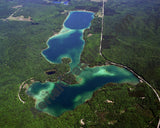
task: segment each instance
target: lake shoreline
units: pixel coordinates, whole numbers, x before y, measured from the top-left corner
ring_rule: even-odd
[[[45,83],[37,83],[41,86],[37,86],[33,88],[40,91],[37,92],[39,93],[35,93],[35,92],[28,89],[30,95],[35,99],[36,99],[35,106],[38,110],[46,112],[46,109],[48,110],[48,113],[54,116],[59,116],[65,112],[66,111],[75,109],[75,107],[83,103],[87,100],[91,98],[94,91],[95,91],[104,85],[104,84],[112,82],[115,83],[122,83],[124,82],[136,84],[138,83],[138,79],[130,72],[127,70],[123,68],[119,68],[118,66],[106,65],[101,66],[87,67],[80,71],[76,78],[80,83],[71,85],[69,84],[68,83],[66,87],[59,87],[59,79],[55,82],[50,82],[52,83],[57,85],[53,88],[51,87],[52,88],[45,89],[42,85],[48,84],[49,82]],[[68,38],[65,38],[69,40],[66,40],[67,45],[65,44],[67,47],[70,42],[69,38],[66,34],[70,35],[70,32],[73,32],[74,34],[78,33],[78,36],[75,36],[77,40],[76,41],[81,41],[80,45],[81,45],[78,59],[79,63],[80,61],[81,54],[84,48],[85,42],[84,38],[83,37],[84,30],[90,27],[91,25],[91,21],[94,17],[94,13],[81,11],[71,11],[64,21],[63,23],[63,27],[59,33],[54,36],[50,37],[47,42],[46,41],[48,47],[50,48],[49,41],[56,38],[57,39],[56,37],[60,37],[61,41],[64,37],[64,35]],[[38,107],[38,105],[42,102],[46,102],[47,97],[47,102],[46,104],[47,108],[43,109]],[[85,19],[82,23],[80,20],[77,24],[74,20],[77,20],[77,15],[80,16]],[[45,91],[48,90],[47,93],[50,94],[45,98],[40,92],[43,90]],[[74,59],[74,62],[71,56],[72,63],[76,63],[75,67],[78,68],[78,63]],[[61,59],[67,55],[68,54],[64,53],[62,55],[60,54]],[[70,64],[70,71],[72,74],[72,68]],[[65,102],[63,97],[67,98],[67,103],[66,100]],[[37,97],[41,99],[40,101],[35,98]],[[78,42],[76,42],[76,45],[74,46],[77,51],[76,46]],[[57,89],[61,92],[53,92],[57,90]],[[84,28],[83,22],[86,23]],[[75,26],[80,23],[80,26]],[[56,55],[54,54],[50,54],[54,56]],[[85,18],[88,17],[87,21]],[[60,43],[65,43],[63,42],[57,42]],[[61,36],[63,36],[63,37],[61,40]],[[55,63],[51,61],[51,63],[53,63],[54,64]],[[59,90],[61,88],[62,91]],[[61,46],[65,47],[64,45]],[[42,50],[41,55],[43,52]],[[29,87],[32,88],[32,86]],[[71,46],[73,45],[72,43]],[[59,107],[56,106],[58,105]]]

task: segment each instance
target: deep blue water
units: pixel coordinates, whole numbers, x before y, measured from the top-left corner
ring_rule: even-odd
[[[53,99],[55,92],[51,93],[50,97],[44,101],[46,105],[47,108],[53,111],[50,111],[50,114],[57,116],[61,115],[64,111],[62,110],[70,110],[74,109],[77,105],[79,105],[83,103],[92,96],[93,92],[107,83],[113,82],[114,83],[120,83],[121,81],[122,80],[127,79],[131,79],[134,77],[131,73],[129,76],[127,76],[123,74],[118,74],[120,75],[110,76],[104,75],[93,77],[92,77],[89,79],[85,80],[85,84],[84,82],[82,86],[76,85],[78,86],[72,86],[64,87],[60,84],[54,87],[59,90],[60,93],[58,96]],[[74,100],[77,96],[82,96],[76,101],[74,101]],[[63,88],[63,91],[60,91],[61,90],[57,87],[60,86]],[[135,82],[137,80],[135,79],[131,82]]]
[[[114,66],[99,66],[92,68],[87,67],[82,70],[80,74],[76,76],[77,80],[80,84],[72,85],[68,85],[63,82],[50,82],[44,83],[36,82],[30,86],[27,93],[31,96],[36,99],[36,108],[41,111],[46,112],[54,116],[58,116],[68,110],[72,110],[78,105],[83,103],[91,97],[94,91],[103,86],[104,84],[112,82],[115,83],[121,83],[125,82],[134,84],[138,84],[138,79],[130,72],[125,69]],[[69,57],[72,59],[71,68],[76,67],[80,60],[80,55],[82,51],[84,44],[84,40],[82,39],[83,31],[90,26],[90,23],[93,18],[93,13],[87,12],[83,12],[70,12],[70,14],[64,23],[64,29],[57,35],[51,38],[47,43],[49,47],[42,52],[46,59],[54,63],[60,63],[63,57]]]
[[[91,98],[94,91],[103,86],[104,84],[112,82],[113,83],[129,83],[136,84],[138,83],[138,79],[130,72],[125,69],[114,66],[99,66],[101,67],[97,67],[91,68],[87,67],[81,71],[81,72],[77,77],[77,79],[81,79],[82,81],[78,84],[72,85],[68,85],[62,81],[51,83],[52,82],[43,83],[43,84],[39,82],[35,83],[31,86],[30,87],[28,91],[28,94],[32,96],[37,100],[36,104],[36,108],[40,110],[48,113],[54,116],[59,116],[66,111],[71,110],[72,110],[77,106],[83,103],[87,100]]]
[[[69,1],[63,1],[61,2],[57,1],[53,1],[54,4],[61,4],[68,5],[69,3]]]
[[[82,32],[80,31],[76,31],[73,33],[69,33],[67,37],[63,37],[63,35],[61,39],[61,37],[56,37],[51,40],[48,42],[49,48],[43,51],[43,53],[47,59],[51,61],[51,62],[60,63],[63,56],[64,57],[70,57],[72,60],[72,66],[73,64],[75,65],[79,63],[79,60],[80,54],[83,48],[84,42],[80,37],[82,37]]]
[[[64,26],[71,29],[85,29],[89,27],[90,25],[91,20],[94,18],[93,15],[93,13],[89,12],[85,13],[87,12],[76,12],[74,11],[70,13],[69,18],[65,21]]]
[[[88,28],[90,25],[90,23],[93,18],[94,13],[88,12],[72,11],[74,12],[70,12],[69,16],[67,18],[64,23],[64,28],[63,26],[62,32],[59,33],[59,35],[53,37],[47,42],[48,46],[48,48],[42,51],[42,55],[49,61],[55,63],[60,63],[62,58],[65,57],[70,57],[72,61],[71,66],[72,69],[79,63],[80,59],[80,55],[82,51],[84,45],[83,34],[84,29]]]

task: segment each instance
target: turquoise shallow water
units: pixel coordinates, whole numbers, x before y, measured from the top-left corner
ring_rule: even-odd
[[[72,62],[71,65],[71,69],[72,69],[78,65],[80,61],[80,56],[84,46],[83,33],[83,32],[85,29],[90,27],[90,23],[91,21],[94,17],[94,13],[89,12],[77,11],[72,11],[66,19],[64,23],[63,27],[59,34],[50,38],[48,42],[47,41],[48,48],[42,51],[42,55],[49,61],[55,63],[60,63],[62,58],[64,57],[68,57],[71,58]]]
[[[91,68],[87,67],[81,70],[81,71],[76,77],[79,84],[72,85],[68,85],[62,81],[55,82],[51,82],[43,83],[37,82],[31,85],[28,90],[27,93],[35,99],[36,99],[36,108],[41,111],[48,113],[54,116],[59,116],[66,111],[73,110],[76,106],[81,104],[85,102],[86,100],[90,99],[94,91],[103,86],[104,84],[112,82],[117,83],[128,83],[137,84],[138,80],[133,74],[125,69],[114,66],[98,66]],[[62,57],[69,57],[72,59],[71,68],[76,67],[79,62],[84,43],[82,36],[84,29],[89,27],[90,23],[93,18],[93,13],[87,12],[83,12],[75,11],[71,12],[64,23],[64,27],[59,34],[50,39],[48,43],[49,46],[48,49],[44,50],[42,54],[44,55],[46,59],[54,63],[60,63]]]

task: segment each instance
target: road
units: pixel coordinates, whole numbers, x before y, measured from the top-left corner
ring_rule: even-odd
[[[22,83],[19,88],[18,97],[20,101],[24,104],[26,102],[22,100],[19,94],[21,90],[22,87],[27,80],[23,82]]]
[[[19,88],[18,97],[20,101],[24,104],[26,102],[22,100],[19,94],[21,90],[21,89],[25,83],[27,81],[33,79],[33,77],[29,79],[28,79],[23,82],[22,83]]]
[[[107,58],[106,58],[103,56],[102,51],[102,47],[103,33],[104,27],[103,29],[104,23],[104,2],[105,4],[104,0],[103,0],[102,9],[102,21],[101,36],[100,43],[99,54],[104,57],[106,59],[108,64],[113,65],[124,68],[131,72],[141,81],[142,81],[150,87],[153,91],[157,97],[160,104],[160,99],[159,95],[155,89],[153,88],[151,84],[150,84],[144,79],[131,69],[128,67],[124,65],[115,63],[111,61],[108,61]],[[160,128],[160,119],[159,117],[159,121],[157,127],[158,128]]]
[[[102,9],[102,21],[101,34],[100,45],[99,52],[102,57],[102,51],[101,53],[102,47],[102,42],[103,36],[103,32],[104,20],[104,0],[103,0]]]

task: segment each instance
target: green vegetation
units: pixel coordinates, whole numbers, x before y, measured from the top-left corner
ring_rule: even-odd
[[[111,83],[105,85],[94,93],[92,98],[84,103],[84,104],[78,106],[75,110],[66,112],[62,115],[61,116],[56,118],[43,113],[38,111],[33,108],[30,109],[31,112],[33,117],[30,119],[34,120],[32,123],[27,125],[27,127],[36,127],[34,128],[43,127],[60,127],[60,128],[65,126],[77,128],[81,126],[86,127],[98,128],[107,127],[112,128],[116,127],[119,128],[126,127],[131,128],[135,127],[142,128],[146,127],[147,128],[155,128],[160,115],[159,116],[160,105],[154,93],[147,85],[143,84],[139,84],[135,86],[127,84],[115,84]],[[32,104],[31,99],[27,98],[27,104],[30,100],[30,105]],[[85,125],[83,125],[79,122],[82,118]],[[36,124],[41,122],[41,125]]]
[[[110,128],[114,127],[118,128],[127,127],[129,128],[134,126],[135,127],[144,128],[145,126],[148,127],[155,127],[159,116],[155,117],[153,116],[158,113],[158,111],[154,112],[152,110],[154,107],[154,110],[158,110],[158,105],[158,101],[152,90],[145,85],[144,84],[138,85],[136,87],[126,84],[107,84],[93,94],[93,98],[87,102],[88,107],[89,105],[90,111],[87,113],[91,113],[97,117],[91,120],[90,118],[84,118],[87,127],[94,127],[98,128],[105,127],[110,127]],[[157,104],[150,104],[148,101],[156,102]],[[148,123],[152,120],[150,124]],[[131,95],[131,94],[135,94],[136,95]]]
[[[12,7],[18,5],[22,4],[24,6],[13,16],[18,16],[22,15],[25,17],[31,16],[33,22],[28,22],[6,21],[0,20],[0,79],[0,100],[0,127],[14,128],[15,127],[24,127],[29,128],[58,126],[59,125],[67,126],[65,121],[63,125],[60,123],[61,119],[56,123],[53,118],[43,113],[37,111],[34,107],[34,100],[25,94],[25,89],[20,90],[20,94],[21,98],[27,102],[24,104],[21,103],[18,98],[18,93],[20,84],[27,79],[34,77],[34,79],[43,82],[47,80],[53,81],[57,81],[61,75],[62,76],[61,80],[64,77],[64,80],[73,81],[74,75],[62,75],[70,70],[69,65],[63,61],[63,63],[58,65],[56,64],[51,64],[45,60],[43,56],[40,54],[42,49],[46,48],[46,42],[50,36],[51,36],[55,33],[59,32],[62,27],[63,22],[67,15],[67,13],[61,14],[64,10],[75,10],[75,5],[70,6],[56,5],[58,6],[44,4],[40,1],[25,1],[21,2],[14,0],[8,2],[4,1],[0,1],[0,6],[3,11],[0,11],[1,15],[1,18],[6,18],[17,9],[12,9]],[[52,75],[47,75],[45,72],[52,69],[56,69],[56,73]],[[74,122],[70,121],[72,125],[72,127]],[[76,0],[75,4],[79,3]],[[71,80],[67,79],[71,77]]]
[[[105,61],[105,60],[101,55],[100,57],[99,50],[100,34],[94,34],[92,35],[86,39],[85,40],[85,44],[84,49],[81,56],[81,62],[88,64],[90,65],[88,66],[103,65]]]
[[[71,0],[70,3],[70,5],[74,7],[74,10],[86,10],[96,12],[98,12],[99,8],[100,10],[101,8],[102,3],[96,2],[92,2],[89,0],[77,0],[79,1],[75,0]]]
[[[133,125],[139,128],[144,128],[144,126],[151,128],[153,127],[154,128],[157,124],[158,116],[156,117],[153,115],[158,114],[158,111],[153,112],[152,109],[158,110],[159,106],[158,101],[152,90],[145,85],[141,84],[141,85],[134,86],[126,84],[114,84],[110,83],[95,92],[90,100],[83,104],[79,106],[73,111],[67,112],[60,117],[61,119],[66,118],[69,120],[71,119],[75,122],[74,127],[80,127],[80,121],[82,118],[85,124],[83,127],[88,127],[97,128],[108,127],[112,128],[116,127],[120,128],[125,127],[131,128],[134,126]],[[150,103],[151,101],[155,103],[151,104]],[[145,97],[144,99],[141,97]],[[71,127],[73,126],[72,124]]]
[[[48,63],[40,53],[42,49],[46,48],[46,42],[49,37],[53,35],[53,33],[58,32],[60,29],[67,14],[63,15],[59,12],[59,8],[55,6],[50,6],[38,4],[31,3],[27,5],[24,5],[23,9],[27,11],[29,9],[32,11],[22,14],[26,17],[31,16],[34,22],[39,22],[35,25],[30,22],[4,21],[0,20],[0,79],[0,88],[1,86],[0,93],[0,127],[14,128],[15,127],[30,127],[28,126],[30,123],[33,128],[35,124],[35,128],[41,122],[39,118],[34,124],[34,116],[32,112],[34,109],[34,101],[32,98],[26,99],[25,95],[23,96],[23,92],[26,91],[22,89],[22,95],[20,94],[26,102],[25,105],[21,103],[18,98],[18,94],[20,83],[29,78],[33,77],[37,80],[45,81],[45,71],[55,68],[57,66],[58,70],[57,72],[64,72],[70,70],[61,65],[55,65]],[[17,2],[12,1],[16,6]],[[58,67],[66,68],[64,69],[60,68]],[[7,14],[6,18],[9,16]]]
[[[16,2],[12,2],[10,1],[6,2],[5,0],[1,0],[0,3],[0,20],[2,18],[6,18],[7,17],[12,13],[16,10],[15,9],[11,8],[17,4]]]
[[[83,51],[81,55],[81,63],[85,63],[89,65],[90,66],[101,65],[105,64],[105,59],[101,56],[100,56],[99,52],[100,42],[101,22],[101,18],[97,17],[96,17],[92,20],[90,29],[88,29],[84,32],[84,36],[85,44]]]
[[[66,64],[70,64],[71,63],[71,59],[69,58],[62,58],[62,63]]]
[[[22,82],[32,77],[36,80],[43,82],[47,80],[52,81],[56,81],[60,79],[71,84],[75,82],[75,78],[72,73],[65,74],[70,71],[69,64],[71,60],[63,59],[61,64],[52,64],[46,61],[42,55],[40,54],[42,49],[46,48],[46,42],[50,36],[60,31],[62,27],[63,22],[67,15],[67,13],[61,13],[65,10],[85,9],[97,12],[100,8],[102,3],[91,2],[84,0],[70,0],[70,6],[47,4],[41,0],[23,0],[25,1],[15,0],[10,1],[0,0],[0,18],[6,18],[16,10],[11,7],[22,4],[23,6],[14,16],[24,15],[24,17],[31,16],[33,22],[28,22],[6,21],[0,20],[0,127],[5,128],[47,128],[55,127],[62,128],[67,127],[71,128],[88,127],[96,128],[109,127],[113,127],[120,128],[125,127],[152,128],[156,127],[159,115],[160,106],[155,95],[150,88],[143,84],[140,84],[136,86],[125,84],[109,84],[96,91],[91,99],[85,103],[79,106],[73,111],[66,112],[61,116],[56,118],[36,110],[34,106],[34,100],[26,94],[24,87],[20,92],[20,96],[26,103],[24,104],[19,101],[18,97],[19,87]],[[146,0],[143,3],[142,0],[135,0],[133,1],[125,0],[119,5],[120,1],[116,0],[109,0],[105,7],[105,17],[103,44],[103,53],[104,57],[110,60],[127,65],[143,76],[158,88],[159,78],[160,80],[159,37],[159,20],[158,16],[159,8],[159,2]],[[99,55],[99,46],[101,26],[101,18],[96,17],[92,22],[91,28],[85,31],[84,36],[86,43],[81,58],[81,62],[88,64],[92,66],[105,64],[105,59]],[[57,73],[50,75],[45,73],[50,70],[55,70]],[[80,119],[84,119],[85,125],[80,124]],[[125,2],[129,2],[129,7],[126,6]],[[31,83],[29,80],[27,83]],[[114,103],[108,103],[112,101]],[[86,66],[85,64],[81,66]]]
[[[160,20],[159,16],[160,10],[159,8],[160,2],[156,0],[151,1],[147,0],[131,0],[133,1],[127,0],[109,0],[105,5],[104,27],[104,31],[102,47],[102,53],[105,58],[109,60],[114,62],[119,63],[126,65],[142,76],[154,86],[160,90],[160,34]]]

